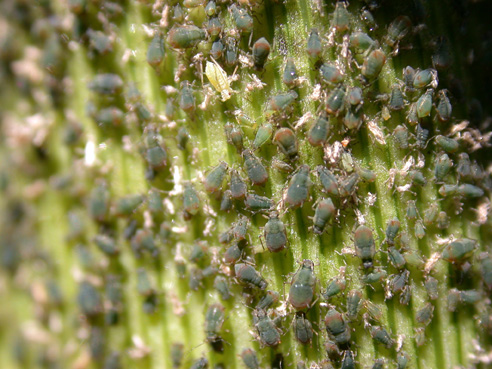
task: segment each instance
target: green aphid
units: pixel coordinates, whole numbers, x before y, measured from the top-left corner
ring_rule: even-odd
[[[435,168],[434,172],[436,181],[442,181],[444,178],[449,172],[453,165],[452,161],[447,154],[443,154],[439,156],[438,156],[435,161]]]
[[[213,343],[222,342],[220,335],[220,331],[222,328],[225,318],[225,308],[220,304],[216,303],[209,306],[205,315],[205,334],[207,342],[212,343],[212,347],[217,348],[217,346]],[[220,351],[219,349],[215,351]]]
[[[225,56],[224,60],[226,65],[230,67],[236,65],[238,61],[238,50],[237,46],[236,41],[233,37],[229,37],[227,38],[226,39],[226,47]]]
[[[298,154],[298,149],[299,149],[297,137],[293,131],[289,128],[284,127],[277,130],[275,134],[273,139],[275,143],[276,143],[280,150],[287,158],[292,159],[296,158]]]
[[[403,256],[398,249],[394,246],[390,246],[389,248],[388,246],[388,255],[391,262],[394,267],[398,269],[401,269],[405,266],[406,262],[405,258]]]
[[[307,40],[307,52],[310,58],[317,60],[321,56],[322,48],[321,40],[317,28],[310,29],[311,30]]]
[[[148,206],[148,210],[149,209],[151,213],[156,214],[163,212],[164,208],[163,207],[163,201],[162,199],[159,191],[155,189],[151,189],[148,194],[147,202]]]
[[[154,68],[158,68],[162,63],[164,59],[165,55],[164,38],[164,34],[161,32],[156,32],[147,50],[147,62]]]
[[[447,153],[454,153],[458,151],[460,146],[458,141],[454,139],[440,135],[439,135],[435,137],[435,139],[436,143]]]
[[[268,290],[258,303],[255,309],[260,310],[267,310],[272,306],[279,301],[279,297],[280,297],[279,293],[275,291]]]
[[[388,105],[389,109],[395,111],[403,109],[403,108],[405,104],[404,98],[401,90],[399,86],[395,84],[392,88]]]
[[[393,134],[393,136],[397,145],[398,148],[403,149],[407,149],[409,145],[408,140],[408,129],[403,125],[399,125],[394,129]]]
[[[482,278],[485,284],[490,291],[492,288],[492,258],[491,256],[485,253],[480,263],[480,270]]]
[[[240,243],[236,242],[234,242],[225,252],[223,257],[224,263],[229,264],[233,264],[240,260],[243,254],[242,248],[240,247]]]
[[[134,106],[134,110],[140,122],[148,122],[152,119],[152,114],[150,110],[142,103],[141,102],[137,102]]]
[[[363,93],[361,88],[359,87],[349,87],[346,96],[346,100],[349,105],[355,106],[359,105],[363,103]]]
[[[249,348],[244,348],[240,355],[243,362],[247,369],[260,369],[259,362],[256,352],[253,349]]]
[[[393,347],[395,343],[386,329],[380,326],[371,326],[370,329],[370,333],[372,338],[379,343],[383,345],[387,348],[389,349]]]
[[[366,226],[360,225],[356,230],[354,235],[354,239],[355,249],[357,255],[362,261],[363,265],[365,269],[372,268],[373,264],[373,260],[375,253],[375,244],[373,234],[371,229]]]
[[[470,304],[475,304],[480,301],[483,297],[479,290],[464,290],[460,292],[460,298],[463,303]]]
[[[232,210],[233,204],[233,200],[230,189],[223,192],[220,204],[220,210],[226,212],[230,212],[228,211]]]
[[[428,296],[430,300],[436,300],[439,296],[439,284],[438,280],[431,276],[426,276],[424,283],[424,286],[426,290]]]
[[[381,270],[376,270],[372,272],[366,274],[362,277],[362,281],[366,284],[374,284],[378,282],[381,282],[386,279],[388,273],[384,270],[380,269]]]
[[[101,298],[100,294],[96,288],[90,283],[86,281],[80,283],[78,295],[77,300],[80,307],[82,313],[90,317],[97,315],[103,311],[103,307]]]
[[[342,347],[348,344],[351,336],[350,329],[342,314],[333,308],[331,308],[327,313],[324,319],[326,330],[330,339],[336,342],[337,345]]]
[[[363,118],[362,109],[358,108],[348,108],[345,115],[343,119],[343,123],[347,129],[354,130],[358,130],[362,124],[363,122]]]
[[[104,95],[111,95],[118,94],[122,91],[123,87],[123,81],[119,75],[108,73],[103,74],[97,74],[94,78],[89,84],[89,88],[93,91],[99,94]]]
[[[132,214],[144,201],[145,197],[141,195],[136,194],[134,195],[128,195],[117,200],[115,207],[115,214],[119,216],[127,216]]]
[[[168,165],[168,156],[167,152],[164,147],[160,145],[156,137],[152,137],[151,142],[148,146],[146,153],[146,160],[149,165],[152,169],[157,169],[162,168]],[[150,132],[148,136],[152,135]]]
[[[388,27],[388,31],[387,35],[385,39],[386,44],[394,48],[400,40],[403,39],[410,30],[412,26],[412,22],[408,16],[399,16],[392,21]]]
[[[123,231],[123,236],[125,240],[130,240],[135,234],[138,228],[138,223],[136,219],[132,219],[130,220],[129,220],[126,226]]]
[[[347,317],[351,320],[355,320],[359,312],[361,305],[362,298],[362,294],[360,291],[356,290],[352,290],[348,292],[347,299]]]
[[[388,284],[388,286],[392,293],[396,293],[402,291],[407,287],[410,274],[410,272],[406,269],[397,274],[390,276],[390,280]]]
[[[395,243],[395,239],[399,231],[400,227],[401,224],[397,217],[394,218],[389,220],[387,224],[386,231],[386,236],[385,240],[388,245],[393,246]]]
[[[417,101],[416,103],[417,115],[418,118],[423,118],[429,116],[431,112],[433,101],[433,96],[434,90],[432,89],[428,89]]]
[[[262,124],[258,129],[254,140],[252,144],[252,150],[256,150],[263,146],[263,145],[269,141],[273,133],[273,127],[271,123],[267,122],[263,124]]]
[[[241,241],[246,239],[247,234],[250,223],[248,217],[244,216],[245,215],[240,215],[239,219],[237,222],[233,223],[232,230],[233,235],[235,240],[237,241]]]
[[[224,54],[225,47],[223,42],[222,42],[220,38],[212,43],[212,46],[210,51],[210,55],[216,60],[217,60],[221,59]]]
[[[255,69],[259,71],[263,70],[265,62],[267,61],[270,51],[271,47],[269,43],[266,38],[262,37],[254,43],[252,51],[253,57],[253,61]]]
[[[208,1],[206,6],[205,7],[205,12],[208,17],[212,17],[212,16],[216,15],[217,11],[217,6],[215,1],[213,0],[209,0],[211,1]]]
[[[239,174],[237,170],[232,170],[231,172],[230,185],[231,197],[236,200],[239,200],[244,199],[247,193],[247,186],[245,182],[241,176]]]
[[[298,342],[304,345],[309,344],[312,340],[313,334],[313,330],[311,322],[306,318],[305,314],[301,312],[302,313],[296,313],[295,319],[293,325],[294,336]]]
[[[282,75],[282,79],[285,84],[290,88],[292,88],[296,83],[298,77],[296,67],[293,58],[287,58],[286,64]]]
[[[268,109],[274,112],[278,112],[285,111],[298,97],[297,91],[291,90],[289,92],[282,94],[275,95],[271,97],[268,103]]]
[[[338,346],[335,342],[329,339],[327,339],[324,344],[324,347],[328,357],[332,362],[338,362],[338,360],[340,360],[342,354],[339,347]]]
[[[334,296],[335,296],[345,290],[346,286],[346,280],[344,275],[342,273],[342,275],[335,277],[327,283],[327,287],[325,292],[323,293],[323,297],[327,300]]]
[[[103,234],[99,234],[94,237],[94,242],[99,249],[106,254],[110,256],[115,256],[119,254],[120,250],[115,241],[112,237]]]
[[[419,124],[418,124],[416,128],[416,132],[415,137],[416,135],[416,146],[421,149],[425,148],[426,147],[429,134],[429,130],[425,129]]]
[[[214,287],[217,291],[219,294],[222,300],[226,300],[230,299],[231,295],[230,288],[226,278],[225,277],[221,275],[217,275],[214,280]]]
[[[386,56],[384,52],[380,49],[376,49],[371,52],[365,59],[361,68],[361,72],[363,76],[370,80],[375,79],[378,77],[386,61]]]
[[[308,141],[312,146],[323,146],[327,139],[330,129],[330,123],[327,116],[325,112],[321,112],[311,127],[307,135]]]
[[[253,185],[263,186],[267,182],[268,178],[268,173],[258,157],[257,157],[249,150],[245,150],[242,154],[244,161],[244,166],[249,179]]]
[[[208,361],[206,358],[202,357],[203,358],[198,359],[195,361],[193,363],[190,367],[190,369],[207,369],[208,367]]]
[[[408,173],[408,175],[411,180],[413,184],[417,184],[421,186],[422,186],[426,185],[427,181],[422,172],[418,170],[410,170]]]
[[[342,33],[348,30],[350,25],[350,15],[346,8],[347,4],[341,1],[339,2],[337,1],[333,15],[332,19],[331,26],[335,28],[336,31]]]
[[[228,168],[227,163],[222,161],[210,171],[203,182],[204,188],[207,192],[211,193],[215,193],[221,190],[222,184]]]
[[[288,299],[289,303],[297,310],[305,309],[310,307],[314,297],[315,292],[316,278],[314,274],[314,263],[310,260],[305,259],[302,263],[301,267],[292,279]]]
[[[254,25],[253,19],[245,9],[238,7],[234,4],[229,7],[229,8],[235,23],[238,31],[246,33],[251,33],[253,29],[253,23]]]
[[[179,104],[180,108],[186,112],[191,112],[195,110],[196,103],[192,87],[188,81],[182,81],[180,87],[181,87]]]
[[[153,231],[149,229],[138,229],[131,241],[131,246],[135,253],[139,255],[144,251],[149,252],[152,256],[156,256],[160,253],[155,243]]]
[[[189,288],[194,291],[198,291],[202,286],[203,288],[203,281],[204,277],[203,275],[203,271],[197,267],[193,267],[195,268],[190,269],[190,271],[188,283]]]
[[[480,187],[470,184],[462,184],[458,186],[457,190],[460,195],[465,197],[468,198],[478,198],[483,196],[484,195],[484,191]]]
[[[330,197],[325,199],[321,200],[316,208],[314,217],[313,218],[313,229],[314,233],[318,234],[322,234],[328,222],[335,217],[336,213],[336,209]]]
[[[424,69],[426,70],[421,70],[415,73],[413,80],[413,87],[421,89],[429,85],[429,84],[437,79],[437,73],[438,72],[433,69]]]
[[[469,157],[470,156],[466,153],[460,153],[456,169],[457,174],[462,178],[466,178],[471,176],[472,172],[472,166]]]
[[[213,17],[208,19],[204,25],[204,28],[211,37],[214,38],[221,34],[222,30],[223,30],[223,26],[219,18],[217,17]]]
[[[279,330],[271,318],[267,314],[264,310],[255,310],[253,313],[253,322],[258,334],[258,338],[262,346],[275,347],[279,345],[281,341],[280,332]]]
[[[359,181],[360,177],[358,173],[353,173],[346,177],[344,177],[339,179],[338,190],[339,188],[339,193],[341,197],[346,197],[350,196],[354,194],[357,188],[357,185]]]
[[[445,90],[440,90],[438,93],[438,97],[439,101],[436,107],[436,111],[438,119],[442,122],[447,122],[451,118],[452,112],[452,106],[448,97]]]
[[[241,263],[237,263],[234,267],[236,277],[239,282],[246,285],[255,288],[264,289],[269,285],[263,278],[255,269],[252,265]]]
[[[274,202],[270,199],[267,197],[258,195],[254,193],[250,193],[246,195],[245,201],[245,205],[250,211],[254,212],[263,211],[267,211],[274,207]]]
[[[193,25],[184,25],[180,26],[175,26],[168,32],[167,41],[170,46],[176,49],[180,49],[189,48],[195,46],[199,42],[206,38],[206,32],[203,30]]]
[[[89,35],[90,48],[96,51],[100,54],[104,55],[109,53],[113,51],[113,43],[110,37],[105,34],[104,32],[100,31],[95,31],[90,28],[87,32],[88,37]]]
[[[338,180],[334,174],[329,170],[325,167],[320,165],[321,166],[317,166],[316,170],[318,174],[319,179],[324,191],[329,194],[338,197],[339,195]]]
[[[280,220],[277,212],[272,212],[264,228],[264,236],[265,242],[267,247],[270,252],[279,252],[283,250],[287,244],[287,238],[286,229],[284,223]]]
[[[183,215],[186,221],[188,220],[198,213],[201,207],[200,200],[199,196],[197,191],[192,183],[187,183],[184,185],[183,196]]]
[[[416,219],[418,215],[418,211],[416,205],[416,201],[414,200],[408,200],[407,202],[406,215],[407,219],[411,220],[415,220]]]
[[[409,355],[402,351],[400,351],[397,355],[397,369],[406,369],[409,361],[410,360]]]
[[[295,208],[302,206],[304,202],[308,199],[310,182],[309,176],[310,170],[309,166],[303,163],[298,169],[298,170],[292,177],[284,197],[284,200],[287,206]]]
[[[191,249],[190,255],[189,256],[189,260],[193,263],[197,264],[198,265],[205,263],[208,257],[209,253],[209,248],[207,244],[207,243],[199,241],[195,242]]]
[[[455,288],[453,288],[448,291],[447,296],[447,307],[449,311],[454,312],[455,312],[458,306],[461,302],[461,296],[460,291]]]
[[[350,46],[354,49],[358,51],[365,51],[375,46],[376,42],[369,36],[366,33],[362,32],[355,32],[351,34],[350,39]]]
[[[332,114],[337,115],[339,111],[343,108],[343,103],[345,98],[346,88],[344,85],[338,85],[328,94],[325,103],[325,108],[328,113]]]
[[[442,253],[442,259],[447,261],[453,264],[460,264],[470,257],[475,250],[477,246],[477,242],[474,240],[466,238],[462,238],[454,241],[447,245],[444,249]]]
[[[356,170],[362,180],[369,183],[373,183],[376,180],[377,176],[375,172],[367,168],[363,167],[357,167]]]
[[[354,369],[356,368],[355,363],[353,351],[349,349],[348,349],[344,351],[343,357],[341,363],[340,369]]]
[[[416,316],[416,321],[420,324],[426,326],[431,322],[433,315],[434,310],[434,306],[429,302],[428,301],[421,309],[417,311]]]
[[[450,223],[449,217],[447,213],[445,211],[440,211],[436,220],[436,223],[439,229],[446,229],[449,227]]]
[[[423,219],[424,225],[429,226],[433,224],[436,220],[439,213],[439,208],[437,204],[433,203],[424,211],[424,215]]]
[[[343,81],[344,77],[343,73],[340,70],[337,66],[332,63],[323,63],[320,68],[320,71],[322,79],[326,82],[333,84],[337,84]]]

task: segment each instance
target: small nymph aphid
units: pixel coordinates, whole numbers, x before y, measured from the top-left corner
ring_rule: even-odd
[[[226,101],[230,98],[233,91],[230,86],[230,80],[227,74],[219,64],[212,58],[213,63],[209,61],[207,61],[206,67],[205,71],[206,75],[210,82],[217,91],[221,93],[222,101]]]

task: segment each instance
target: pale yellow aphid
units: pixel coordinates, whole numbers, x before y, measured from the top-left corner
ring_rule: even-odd
[[[208,61],[207,60],[206,66],[205,73],[210,82],[217,91],[221,93],[222,101],[226,101],[230,98],[233,91],[230,86],[230,80],[227,74],[217,62],[212,58],[213,63]]]

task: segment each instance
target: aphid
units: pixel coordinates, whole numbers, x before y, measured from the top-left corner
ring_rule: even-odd
[[[181,85],[180,97],[179,104],[180,108],[186,112],[191,112],[195,110],[195,104],[196,106],[195,98],[193,93],[193,89],[188,81],[182,81],[180,87]]]
[[[352,351],[348,349],[349,350],[345,350],[343,356],[341,364],[340,369],[355,369],[355,362],[354,358],[353,353]]]
[[[284,223],[280,220],[277,212],[271,212],[269,219],[265,225],[264,230],[264,237],[267,247],[270,252],[278,252],[282,251],[285,247],[287,243],[287,236],[285,227]]]
[[[394,47],[400,40],[404,38],[410,29],[412,25],[410,18],[406,16],[399,16],[394,20],[392,21],[388,27],[388,32],[385,41],[389,46]]]
[[[202,357],[202,358],[196,360],[190,367],[190,369],[204,369],[208,368],[208,361],[206,358]]]
[[[230,299],[231,295],[229,285],[226,278],[224,276],[218,275],[217,275],[214,280],[214,287],[218,292],[222,300],[226,300]]]
[[[217,6],[215,1],[211,0],[209,1],[208,1],[206,6],[205,7],[205,12],[207,16],[211,17],[215,15],[217,11]]]
[[[253,313],[253,322],[257,330],[260,343],[264,346],[274,347],[279,345],[281,341],[280,334],[279,330],[273,321],[266,313],[264,310],[255,310]]]
[[[209,35],[213,38],[217,37],[222,31],[223,27],[221,22],[219,18],[217,17],[213,17],[208,19],[209,20],[205,22],[204,27],[208,34]]]
[[[365,269],[373,267],[373,260],[375,253],[375,244],[372,232],[372,230],[366,226],[360,225],[356,230],[354,236],[354,240],[356,252],[357,256],[362,260],[363,265]]]
[[[258,303],[255,309],[260,310],[267,310],[274,304],[279,301],[279,293],[275,291],[268,290],[266,293]]]
[[[339,68],[335,65],[331,63],[325,63],[321,65],[320,70],[321,76],[325,82],[327,82],[333,84],[337,84],[343,81],[344,77],[342,73]]]
[[[409,178],[411,179],[412,183],[417,184],[423,186],[427,183],[427,181],[422,172],[417,170],[410,170],[408,173]]]
[[[459,156],[458,163],[456,169],[457,174],[462,178],[466,178],[470,176],[472,173],[472,169],[471,164],[468,153],[460,153]]]
[[[229,123],[228,122],[225,126],[225,130],[227,141],[227,142],[235,147],[238,153],[240,153],[243,151],[244,137],[243,132],[239,126]]]
[[[100,294],[94,286],[90,283],[86,281],[82,281],[79,287],[79,291],[77,299],[78,303],[83,314],[90,316],[95,316],[103,311],[103,307]]]
[[[336,209],[331,198],[326,198],[319,202],[316,208],[315,213],[313,220],[313,229],[314,233],[318,234],[322,234],[324,230],[326,225],[335,215]]]
[[[404,99],[401,90],[398,85],[394,85],[391,91],[389,103],[388,105],[389,109],[394,111],[401,110],[404,106]]]
[[[215,89],[221,94],[221,98],[223,102],[227,101],[232,96],[230,95],[234,92],[230,86],[230,81],[227,74],[217,62],[213,59],[211,60],[214,62],[207,61],[206,66],[205,73],[208,79]]]
[[[437,77],[437,72],[433,69],[427,69],[416,72],[413,79],[413,87],[418,88],[423,88],[430,84],[431,82],[436,81]]]
[[[376,42],[369,36],[366,33],[362,32],[355,32],[351,34],[350,39],[350,46],[356,50],[365,51],[375,46]]]
[[[148,203],[148,209],[154,214],[156,214],[163,211],[163,202],[159,192],[156,190],[150,190],[148,194],[147,205]]]
[[[441,90],[438,92],[439,100],[436,109],[437,116],[440,121],[443,122],[449,121],[451,117],[452,113],[452,106],[448,97],[445,90]]]
[[[277,159],[279,158],[274,157],[271,163],[273,168],[274,168],[285,173],[291,173],[294,169],[292,166],[284,161]]]
[[[289,302],[297,311],[305,308],[309,308],[314,296],[316,282],[316,278],[314,274],[314,263],[310,260],[305,259],[302,263],[300,270],[296,273],[292,279],[288,298]]]
[[[484,195],[484,191],[480,188],[474,185],[470,184],[462,184],[458,186],[457,190],[459,194],[465,197],[470,198],[476,198],[481,197]]]
[[[350,196],[354,194],[356,190],[356,187],[359,181],[359,177],[360,177],[358,173],[353,173],[348,176],[340,179],[338,187],[340,196],[342,197],[346,197]]]
[[[120,126],[124,119],[124,115],[123,111],[118,108],[114,107],[107,107],[109,108],[104,108],[98,111],[94,119],[98,126],[105,128],[112,126]]]
[[[258,358],[255,351],[253,349],[249,348],[244,348],[240,355],[243,362],[248,369],[259,369],[259,363]]]
[[[200,203],[200,199],[198,193],[192,183],[187,183],[184,185],[183,198],[183,215],[186,221],[190,219],[197,214],[201,207]]]
[[[352,87],[348,89],[346,96],[347,102],[351,105],[355,106],[361,104],[363,101],[363,96],[362,89],[358,87]]]
[[[308,37],[307,44],[307,52],[310,58],[316,60],[320,57],[322,49],[321,40],[317,29],[313,28],[310,33]]]
[[[250,223],[248,217],[241,215],[238,221],[234,223],[232,228],[232,232],[236,241],[241,241],[246,239],[247,232],[250,225]]]
[[[365,59],[361,71],[362,75],[368,79],[374,79],[378,77],[386,61],[386,56],[384,52],[380,49],[376,49],[371,52]]]
[[[399,274],[398,274],[391,276],[389,281],[388,286],[393,293],[395,293],[403,291],[407,285],[409,279],[410,273],[409,271],[405,269]]]
[[[236,64],[238,60],[238,52],[235,38],[229,37],[226,40],[225,62],[226,65],[230,67]]]
[[[223,350],[222,339],[219,333],[221,329],[224,322],[225,308],[220,304],[213,304],[209,306],[205,315],[205,333],[207,342],[211,343],[215,351],[222,352]],[[216,343],[220,342],[220,344]]]
[[[339,196],[338,181],[334,174],[329,170],[323,166],[319,165],[321,166],[317,166],[316,170],[318,174],[320,181],[321,184],[325,192],[336,197]]]
[[[447,153],[453,153],[459,150],[459,143],[455,140],[441,135],[439,135],[435,137],[436,143]]]
[[[310,169],[308,165],[304,164],[299,167],[298,172],[293,175],[291,179],[285,195],[284,199],[286,203],[289,207],[298,207],[302,206],[304,202],[308,199],[309,193],[309,187],[310,183],[309,176]]]
[[[367,168],[363,167],[356,167],[356,170],[362,180],[369,183],[373,183],[376,180],[377,176],[375,172]]]
[[[431,276],[426,276],[424,284],[424,286],[428,295],[430,300],[436,300],[438,297],[438,280],[434,278]]]
[[[218,60],[223,57],[225,47],[220,38],[212,43],[212,48],[211,46],[210,54],[213,59]]]
[[[406,260],[397,248],[393,246],[389,246],[391,247],[388,247],[388,252],[389,258],[391,262],[395,268],[400,269],[406,264]]]
[[[254,193],[250,193],[246,195],[245,201],[245,205],[249,210],[253,212],[262,211],[267,211],[271,209],[274,205],[273,201],[267,197],[258,195]]]
[[[461,301],[461,296],[460,291],[455,288],[453,288],[448,291],[447,298],[447,307],[449,311],[454,312],[455,312],[458,305]]]
[[[334,277],[333,279],[328,282],[327,287],[325,293],[323,293],[323,297],[327,300],[345,290],[346,286],[346,280],[344,275],[343,274],[340,276]]]
[[[209,250],[208,245],[204,242],[197,241],[193,246],[191,250],[189,258],[191,262],[192,262],[196,264],[201,264],[208,256]]]
[[[236,242],[234,242],[225,252],[223,257],[224,263],[228,264],[232,264],[237,262],[237,261],[241,259],[242,253],[242,248],[240,247],[240,243]]]
[[[475,290],[463,290],[465,291],[460,291],[460,298],[462,302],[469,304],[475,304],[482,299],[482,295],[479,291]]]
[[[298,97],[297,91],[291,90],[289,92],[282,94],[276,95],[271,97],[268,104],[269,110],[276,112],[283,111],[287,109]]]
[[[164,36],[162,32],[157,32],[154,36],[147,50],[147,62],[153,67],[157,69],[162,62],[165,56],[164,40]]]
[[[128,195],[119,199],[115,205],[115,214],[119,216],[126,216],[130,215],[142,204],[144,200],[144,196],[136,194],[134,195]]]
[[[435,165],[435,175],[436,181],[441,181],[449,172],[453,164],[453,163],[447,154],[443,154],[436,158]]]
[[[203,183],[206,191],[210,193],[214,193],[220,190],[222,186],[223,180],[227,171],[228,165],[222,160],[217,166],[212,169],[206,177]]]
[[[113,47],[111,38],[107,36],[104,32],[100,31],[95,31],[90,28],[87,32],[90,41],[90,45],[91,49],[95,50],[100,54],[107,54],[113,51]]]
[[[233,239],[233,236],[232,229],[229,229],[219,235],[219,242],[222,244],[226,244],[230,243]]]
[[[438,214],[436,221],[437,225],[439,229],[447,229],[449,226],[449,222],[450,224],[449,218],[446,212],[442,211]]]
[[[229,10],[232,14],[232,16],[236,24],[236,27],[240,32],[249,33],[253,30],[253,19],[248,13],[245,9],[238,7],[234,4],[229,7]]]
[[[223,211],[228,212],[232,209],[233,205],[233,201],[232,197],[231,192],[230,190],[227,190],[223,193],[220,205],[220,210]]]
[[[359,312],[362,298],[362,294],[360,291],[356,290],[350,290],[347,296],[347,316],[350,320],[354,320],[357,316]]]
[[[343,315],[333,308],[331,308],[327,313],[324,320],[325,324],[326,330],[330,338],[336,342],[338,346],[345,346],[350,340],[351,334],[350,329],[343,316]]]
[[[434,90],[433,89],[429,89],[417,100],[416,105],[417,118],[423,118],[429,116],[431,112],[433,99],[433,94]]]
[[[119,254],[120,250],[118,246],[116,244],[115,240],[107,235],[101,234],[94,236],[94,242],[99,248],[102,251],[106,254],[110,256],[115,256]]]
[[[170,46],[176,49],[180,49],[189,48],[195,46],[199,42],[206,38],[206,32],[203,30],[193,25],[184,25],[180,26],[174,26],[168,33],[167,41]]]
[[[410,125],[417,125],[419,122],[419,118],[417,115],[417,104],[415,103],[411,103],[413,104],[410,104],[407,115],[407,120]]]
[[[343,85],[339,85],[333,89],[327,96],[325,103],[325,108],[328,113],[336,115],[340,111],[343,106],[345,95],[346,87]]]
[[[267,142],[268,142],[271,137],[273,133],[273,127],[271,123],[267,122],[263,124],[262,124],[258,129],[254,140],[252,144],[253,151],[254,150],[256,150],[262,146]]]
[[[313,146],[319,146],[324,145],[327,139],[330,128],[330,124],[327,116],[325,112],[322,112],[317,118],[311,127],[309,131],[307,136],[309,143]]]
[[[424,305],[425,306],[418,311],[417,310],[416,317],[416,321],[421,324],[425,326],[427,326],[431,321],[433,316],[434,306],[429,302]]]
[[[265,39],[267,38],[262,37],[254,43],[252,51],[253,56],[253,60],[255,69],[260,71],[264,69],[264,65],[268,57],[271,48],[269,42]]]
[[[283,72],[282,79],[285,84],[289,87],[293,87],[296,83],[298,77],[296,67],[293,58],[288,58]]]
[[[413,83],[415,76],[415,69],[410,66],[408,66],[404,68],[402,72],[402,77],[405,84],[405,87],[412,90],[413,88]]]
[[[268,173],[263,165],[259,159],[249,150],[245,150],[242,154],[244,161],[244,165],[249,179],[253,185],[263,186],[267,182],[268,178]]]
[[[395,238],[400,228],[400,221],[396,217],[388,221],[386,229],[386,236],[385,240],[387,244],[393,246],[394,244]]]
[[[488,288],[489,290],[492,289],[492,257],[491,257],[487,254],[485,254],[480,263],[480,270],[482,278],[485,284]]]
[[[373,31],[377,26],[375,22],[375,20],[371,12],[367,9],[363,9],[360,16],[361,20],[367,25],[370,31]]]
[[[460,264],[470,257],[476,248],[477,244],[475,240],[470,239],[466,238],[462,238],[454,241],[447,245],[444,249],[442,253],[442,259],[447,261],[453,264]]]
[[[164,147],[162,147],[155,132],[149,130],[146,137],[147,148],[146,153],[146,160],[149,165],[151,169],[158,169],[167,166],[168,162],[168,156],[166,151]]]
[[[416,128],[416,143],[417,147],[421,148],[421,149],[425,147],[426,146],[429,133],[429,130],[422,128],[419,123]]]
[[[236,200],[244,199],[246,195],[247,191],[247,185],[236,170],[232,170],[231,172],[230,187],[231,197]]]
[[[301,313],[297,313],[294,322],[293,329],[295,337],[301,344],[307,344],[311,342],[313,335],[313,330],[311,322],[306,318],[304,313],[300,312]]]
[[[266,288],[268,284],[258,272],[254,268],[254,267],[248,264],[241,263],[237,263],[234,268],[236,277],[241,283],[249,286],[264,289]]]
[[[282,153],[290,159],[294,159],[298,154],[298,141],[296,136],[293,131],[289,128],[284,127],[277,130],[274,137],[274,141],[278,146]]]
[[[404,369],[407,367],[409,360],[409,356],[405,352],[401,351],[397,354],[397,369]]]
[[[387,348],[389,349],[393,346],[395,342],[394,341],[386,330],[386,329],[380,326],[371,326],[370,329],[370,333],[372,338],[376,341],[382,344]]]
[[[328,339],[325,342],[324,346],[328,357],[331,361],[336,362],[340,359],[341,355],[341,351],[336,343]]]
[[[416,205],[416,201],[414,200],[408,200],[407,202],[406,215],[407,219],[411,220],[415,220],[416,219],[418,215],[418,211]]]
[[[335,6],[335,9],[333,15],[332,22],[331,26],[335,28],[337,32],[344,32],[348,30],[350,22],[350,17],[349,13],[346,8],[346,6],[347,6],[345,2],[337,2]]]
[[[198,291],[200,287],[204,286],[203,285],[203,278],[204,278],[202,269],[196,268],[192,268],[190,271],[189,280],[188,285],[190,289],[194,291]]]
[[[405,305],[408,306],[411,300],[411,292],[412,290],[410,285],[408,285],[404,287],[400,295],[399,301],[401,305]]]

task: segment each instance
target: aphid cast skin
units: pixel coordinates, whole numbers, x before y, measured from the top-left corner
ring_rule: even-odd
[[[220,94],[223,102],[227,101],[231,96],[233,92],[234,92],[230,86],[230,82],[229,78],[227,74],[217,62],[213,59],[211,60],[214,62],[207,61],[206,66],[205,73],[208,79],[213,86]]]

